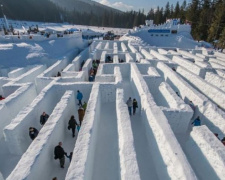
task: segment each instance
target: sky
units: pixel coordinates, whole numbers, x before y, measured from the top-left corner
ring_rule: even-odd
[[[174,4],[174,6],[176,5],[177,1],[179,1],[180,5],[184,2],[182,1],[184,0],[94,0],[102,4],[118,9],[124,11],[136,10],[137,11],[140,9],[144,9],[145,13],[147,13],[150,9],[151,8],[157,8],[157,6],[164,7],[165,7],[166,3],[169,1],[170,4]],[[189,0],[186,0],[186,2],[189,2]]]

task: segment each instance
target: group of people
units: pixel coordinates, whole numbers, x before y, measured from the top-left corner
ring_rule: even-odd
[[[97,71],[100,61],[94,60],[92,62],[92,68],[90,69],[89,78],[89,82],[93,82],[95,78]]]
[[[32,141],[38,136],[39,131],[34,127],[30,127],[29,130],[29,135]],[[47,121],[49,117],[49,115],[44,112],[43,112],[40,117],[40,123],[43,127],[44,125]]]
[[[134,116],[136,112],[136,108],[138,108],[138,104],[135,98],[132,100],[132,99],[130,96],[126,103],[128,107],[129,115],[132,116],[132,106],[133,108],[133,114]]]

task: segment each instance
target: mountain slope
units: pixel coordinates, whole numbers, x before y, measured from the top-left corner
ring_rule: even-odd
[[[82,13],[88,13],[92,12],[94,14],[102,15],[105,11],[108,12],[112,11],[114,13],[122,13],[122,11],[106,6],[94,1],[88,0],[50,0],[54,3],[60,7],[68,11],[74,11]]]

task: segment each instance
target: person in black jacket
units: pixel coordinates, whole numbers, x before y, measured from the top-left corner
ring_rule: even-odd
[[[133,114],[134,116],[136,112],[136,108],[138,108],[138,104],[136,100],[137,99],[133,99]]]
[[[36,128],[32,127],[30,127],[29,130],[29,135],[32,140],[34,140],[37,136],[39,132]]]
[[[61,168],[64,168],[65,160],[65,156],[63,155],[67,155],[67,154],[62,147],[62,142],[59,142],[58,146],[55,147],[54,151],[54,155],[55,155],[54,159],[59,159],[60,164]]]
[[[75,137],[75,133],[76,125],[78,125],[78,124],[75,119],[73,115],[72,115],[68,123],[68,127],[69,131],[71,127],[72,131],[72,136]]]
[[[40,124],[43,126],[45,124],[49,117],[49,115],[44,112],[43,112],[41,116],[40,117]]]

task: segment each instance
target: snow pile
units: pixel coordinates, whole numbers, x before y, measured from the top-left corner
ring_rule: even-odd
[[[22,67],[33,64],[45,64],[48,66],[52,64],[56,59],[63,56],[68,52],[74,49],[74,47],[81,48],[84,46],[81,36],[80,37],[68,38],[60,38],[56,40],[52,41],[52,40],[48,41],[48,40],[40,42],[36,42],[31,40],[30,42],[3,44],[1,44],[1,46],[6,46],[9,48],[5,49],[0,48],[0,52],[1,66],[8,67]]]

